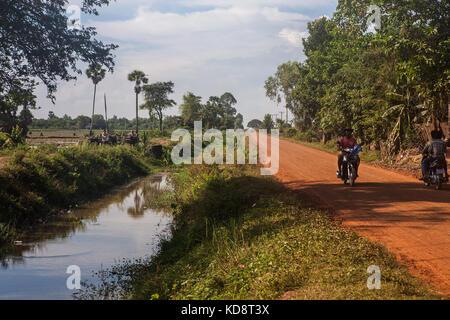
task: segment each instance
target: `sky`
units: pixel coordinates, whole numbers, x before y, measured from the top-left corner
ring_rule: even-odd
[[[301,38],[307,37],[307,23],[322,16],[332,16],[338,0],[118,0],[99,10],[100,16],[82,16],[81,23],[85,26],[94,26],[97,30],[99,40],[120,45],[115,52],[116,67],[113,74],[108,73],[97,89],[96,113],[104,113],[103,94],[107,95],[109,116],[115,115],[131,119],[135,117],[135,106],[134,85],[127,80],[127,74],[136,69],[141,70],[148,74],[150,82],[171,81],[175,82],[175,92],[171,97],[179,104],[166,112],[171,115],[178,114],[183,95],[188,92],[201,96],[204,103],[211,96],[217,96],[230,91],[238,101],[236,108],[244,117],[244,124],[253,119],[262,119],[266,113],[274,114],[283,111],[283,106],[270,101],[265,95],[264,83],[267,78],[275,73],[277,66],[288,61],[304,61]],[[83,75],[75,81],[59,83],[55,104],[46,98],[46,89],[40,86],[37,91],[39,110],[33,111],[36,118],[47,118],[48,112],[53,111],[58,117],[66,114],[70,116],[89,115],[92,111],[93,83]],[[148,111],[140,110],[140,117],[148,117]],[[70,4],[77,5],[81,1],[73,0]]]

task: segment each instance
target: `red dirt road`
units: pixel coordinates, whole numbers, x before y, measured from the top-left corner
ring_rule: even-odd
[[[300,190],[321,201],[325,206],[333,209],[345,225],[371,240],[382,244],[395,254],[401,263],[407,266],[412,274],[431,284],[443,294],[450,295],[450,185],[444,185],[443,190],[426,189],[420,181],[410,177],[362,163],[359,172],[360,177],[354,187],[346,186],[336,178],[337,156],[288,141],[280,139],[280,170],[276,177],[291,188]]]

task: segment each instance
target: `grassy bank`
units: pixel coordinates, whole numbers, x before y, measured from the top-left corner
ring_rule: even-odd
[[[37,149],[23,148],[11,152],[8,164],[0,168],[0,243],[13,241],[17,233],[36,223],[42,222],[52,215],[57,214],[60,210],[74,207],[82,203],[102,196],[113,187],[123,184],[136,177],[150,173],[152,167],[144,153],[138,151],[134,148],[124,146],[110,147],[90,146],[86,145],[59,149],[48,145]]]
[[[334,154],[338,153],[336,144],[337,140],[330,140],[325,144],[321,142],[318,137],[312,136],[298,131],[295,135],[287,133],[283,133],[279,136],[283,139],[287,140],[330,153]],[[381,161],[381,155],[380,151],[374,150],[370,150],[366,147],[363,147],[363,151],[359,155],[362,161],[369,162],[374,162]]]
[[[194,166],[173,176],[173,191],[160,198],[158,205],[170,206],[175,212],[175,226],[172,239],[162,243],[160,252],[154,259],[125,262],[101,273],[103,282],[100,286],[86,287],[79,297],[86,298],[183,299],[268,299],[289,298],[312,299],[403,299],[436,298],[435,294],[418,280],[410,275],[405,268],[398,265],[395,258],[382,247],[371,242],[340,226],[325,213],[315,209],[274,179],[261,177],[256,167],[202,167]],[[380,290],[368,290],[366,284],[369,276],[366,272],[370,265],[380,266],[382,286]]]

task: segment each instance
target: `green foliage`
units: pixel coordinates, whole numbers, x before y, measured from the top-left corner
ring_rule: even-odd
[[[6,140],[2,145],[3,147],[12,148],[25,144],[25,140],[23,132],[23,129],[18,126],[17,126],[11,130],[11,132],[6,134],[7,139]]]
[[[17,237],[15,230],[6,224],[0,223],[0,246],[12,243]]]
[[[264,118],[261,127],[260,125],[260,129],[265,129],[269,131],[274,128],[275,125],[270,114],[266,114]]]
[[[96,85],[102,81],[105,78],[106,74],[106,70],[102,68],[102,65],[98,63],[94,63],[93,65],[92,63],[86,71],[86,76],[90,79],[91,79],[94,85]]]
[[[143,86],[145,97],[145,103],[141,107],[141,109],[147,109],[150,114],[156,114],[159,120],[160,127],[160,131],[164,130],[163,129],[163,111],[168,108],[173,107],[177,103],[168,97],[171,94],[173,94],[174,82],[158,82],[152,84]]]
[[[8,135],[6,133],[0,132],[0,148],[2,148],[7,140],[8,140]]]
[[[206,104],[201,104],[201,97],[197,96],[190,92],[183,96],[183,104],[180,106],[180,110],[185,126],[192,129],[194,125],[194,121],[202,121],[204,128],[208,129],[212,128],[221,130],[230,129],[243,129],[243,116],[233,107],[238,102],[231,93],[227,92],[220,97],[214,96],[210,97]]]
[[[292,92],[297,84],[299,80],[300,76],[300,64],[297,62],[292,62],[288,62],[278,66],[277,71],[274,76],[269,77],[265,83],[266,95],[272,100],[279,104],[284,100],[286,104],[286,108],[290,110],[296,110],[294,105],[295,101],[293,99]]]
[[[76,78],[75,74],[81,74],[78,61],[89,63],[99,63],[111,70],[114,65],[112,51],[118,47],[114,45],[107,45],[94,38],[96,34],[95,28],[91,27],[80,30],[72,30],[67,27],[67,18],[66,14],[67,0],[60,0],[48,1],[38,0],[36,1],[13,1],[3,2],[0,23],[0,34],[9,40],[0,42],[1,61],[0,66],[0,96],[19,90],[32,90],[36,85],[37,77],[47,87],[49,96],[53,98],[59,79],[68,81]],[[97,8],[108,4],[110,0],[83,0],[81,9],[84,14],[98,14]]]
[[[297,132],[295,138],[301,141],[310,142],[316,142],[320,141],[320,137],[318,134],[311,130],[309,130],[305,132]]]

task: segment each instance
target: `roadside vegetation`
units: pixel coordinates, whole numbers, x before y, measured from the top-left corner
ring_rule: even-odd
[[[322,17],[308,24],[308,37],[303,40],[304,62],[292,61],[281,64],[265,84],[267,98],[285,106],[293,126],[307,136],[319,136],[323,144],[342,135],[345,127],[353,127],[357,138],[365,141],[367,145],[380,152],[383,160],[390,161],[405,150],[416,148],[428,140],[431,127],[441,129],[448,138],[450,119],[449,88],[450,62],[448,58],[450,31],[448,27],[448,3],[439,0],[421,1],[376,1],[376,7],[380,13],[380,25],[375,27],[369,23],[372,10],[368,10],[374,1],[340,1],[332,18]],[[280,121],[285,122],[286,118],[281,115]]]
[[[404,267],[398,265],[396,259],[381,246],[374,244],[341,226],[326,213],[320,211],[272,178],[260,177],[258,168],[251,166],[191,166],[172,176],[173,191],[162,195],[154,205],[164,206],[174,211],[175,222],[172,239],[162,241],[160,253],[155,258],[124,262],[100,273],[101,284],[97,286],[88,283],[76,297],[83,299],[111,299],[115,298],[154,299],[408,299],[440,298],[432,290],[410,275]],[[382,290],[368,290],[366,283],[369,276],[366,272],[369,265],[378,265],[382,271]]]

